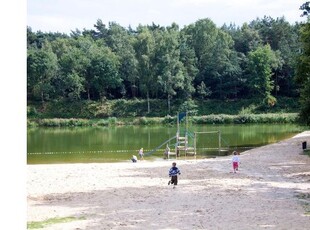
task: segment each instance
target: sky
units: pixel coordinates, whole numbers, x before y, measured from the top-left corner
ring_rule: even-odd
[[[130,26],[134,29],[139,25],[150,25],[154,23],[161,26],[168,26],[175,22],[181,27],[194,23],[200,19],[209,18],[219,27],[225,23],[228,25],[232,23],[238,26],[264,16],[269,16],[275,19],[284,16],[287,21],[292,24],[299,22],[305,21],[306,17],[300,17],[302,11],[298,8],[307,0],[27,0],[27,17],[26,24],[31,27],[33,31],[52,32],[58,32],[70,34],[71,31],[87,29],[94,29],[94,25],[100,18],[104,24],[108,25],[108,23],[113,21],[126,28]]]

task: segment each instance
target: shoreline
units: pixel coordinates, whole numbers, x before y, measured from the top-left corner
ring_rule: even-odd
[[[123,162],[119,163],[103,163],[44,165],[27,165],[27,221],[43,221],[51,218],[74,217],[79,219],[66,223],[60,223],[47,226],[43,229],[139,229],[147,227],[147,229],[260,229],[264,228],[285,229],[307,229],[310,224],[310,157],[302,154],[302,142],[306,141],[310,145],[310,132],[306,131],[289,139],[243,152],[240,156],[241,161],[239,173],[232,173],[231,156],[223,156],[216,158],[196,160],[179,160],[171,159],[164,161],[140,161],[136,163]],[[181,172],[176,190],[166,184],[169,180],[168,171],[175,160]]]

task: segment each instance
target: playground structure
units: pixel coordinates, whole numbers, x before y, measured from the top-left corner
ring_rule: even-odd
[[[179,113],[177,116],[177,127],[176,140],[174,156],[178,157],[182,155],[187,156],[187,155],[196,156],[196,152],[195,148],[193,144],[191,144],[190,140],[194,138],[193,133],[189,132],[188,125],[188,116],[186,112],[182,112],[184,113]],[[185,116],[185,121],[183,124],[182,121]]]
[[[181,156],[185,157],[190,156],[196,157],[197,151],[198,150],[197,146],[197,142],[198,136],[211,134],[212,135],[217,135],[218,141],[218,146],[212,150],[218,151],[219,155],[221,155],[221,152],[226,152],[229,150],[222,147],[222,142],[221,131],[195,132],[191,132],[188,128],[188,116],[187,112],[177,113],[177,130],[176,135],[170,138],[159,146],[151,151],[147,155],[156,151],[162,147],[162,146],[167,145],[167,148],[170,150],[168,144],[175,139],[175,143],[174,143],[172,148],[175,151],[169,151],[168,154],[166,149],[165,153],[165,157],[170,158],[171,156],[175,156],[175,158],[181,157]]]

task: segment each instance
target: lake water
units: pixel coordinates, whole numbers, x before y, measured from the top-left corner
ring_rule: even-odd
[[[43,164],[66,163],[89,163],[129,161],[133,154],[138,155],[138,150],[143,147],[146,160],[162,160],[164,150],[166,146],[165,142],[175,136],[177,131],[176,126],[119,126],[115,127],[85,127],[63,128],[31,128],[27,130],[27,164]],[[230,154],[233,150],[237,150],[241,152],[252,148],[280,141],[291,137],[300,132],[304,131],[305,128],[296,125],[288,124],[261,124],[257,125],[191,125],[187,128],[192,134],[195,132],[220,132],[220,146],[222,151],[219,151],[219,137],[218,133],[208,134],[196,134],[196,142],[197,158],[213,157],[217,155],[221,155]],[[177,140],[173,139],[167,143],[173,152],[176,141]],[[194,146],[194,137],[190,143]]]

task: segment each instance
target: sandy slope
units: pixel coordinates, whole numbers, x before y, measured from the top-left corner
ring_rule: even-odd
[[[275,144],[254,149],[241,154],[241,166],[239,172],[235,174],[231,172],[231,156],[200,160],[176,161],[181,173],[178,186],[174,189],[167,185],[168,179],[168,171],[174,159],[153,162],[143,161],[132,163],[77,164],[47,165],[27,165],[27,198],[28,206],[27,221],[42,221],[50,218],[74,216],[84,218],[75,221],[47,226],[46,229],[175,229],[310,229],[310,158],[302,153],[302,141],[306,141],[310,146],[310,132],[305,132],[295,137]]]

